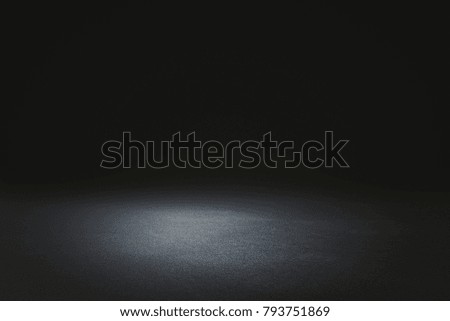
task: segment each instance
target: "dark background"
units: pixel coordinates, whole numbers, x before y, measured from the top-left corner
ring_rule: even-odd
[[[11,82],[18,91],[11,105],[3,108],[13,114],[5,118],[7,133],[7,168],[3,171],[8,182],[51,182],[106,174],[99,167],[101,142],[111,139],[120,139],[122,131],[129,129],[138,140],[165,139],[180,129],[184,133],[195,130],[200,138],[221,140],[258,138],[271,129],[275,138],[303,141],[322,138],[324,130],[334,130],[338,138],[351,139],[345,154],[352,168],[340,174],[346,178],[408,188],[447,189],[444,174],[448,174],[448,149],[446,143],[446,119],[443,112],[448,103],[446,58],[448,29],[439,9],[420,5],[383,5],[379,3],[364,6],[348,5],[331,6],[306,4],[288,8],[189,8],[161,8],[157,6],[113,8],[106,7],[96,8],[46,6],[24,7],[15,14],[9,29],[15,44],[7,49],[14,55],[8,63],[14,69]],[[326,173],[336,176],[339,171],[333,170]]]
[[[448,71],[447,67],[449,30],[443,8],[430,5],[383,3],[324,5],[320,1],[284,7],[177,7],[163,8],[154,4],[144,6],[98,7],[32,5],[11,9],[7,28],[6,65],[12,69],[7,75],[12,99],[2,107],[3,154],[0,187],[8,216],[3,226],[5,235],[5,256],[11,271],[30,263],[14,235],[20,235],[20,211],[14,206],[26,199],[39,199],[56,195],[71,195],[84,191],[101,191],[115,186],[131,193],[131,186],[148,186],[151,190],[197,182],[197,188],[205,181],[216,186],[246,186],[251,189],[264,184],[275,190],[280,186],[292,190],[334,190],[346,195],[367,195],[403,199],[413,211],[403,208],[387,216],[414,221],[412,229],[419,228],[423,222],[432,222],[424,237],[430,237],[448,216],[449,162],[447,118],[444,111],[448,105]],[[105,140],[120,140],[122,131],[132,131],[133,138],[141,140],[165,140],[178,130],[185,134],[195,130],[199,139],[237,140],[258,139],[269,130],[275,139],[295,140],[298,146],[310,139],[322,140],[324,130],[334,130],[336,139],[350,139],[343,153],[351,169],[293,170],[162,170],[102,170],[100,146]],[[65,292],[52,286],[33,293],[30,298],[86,298],[87,289],[72,286]],[[9,285],[10,298],[28,298],[30,282],[39,277],[52,279],[46,263],[35,276],[31,268],[20,273],[31,275],[15,293]],[[449,298],[448,293],[433,291],[434,282],[428,292],[418,293],[416,298]],[[369,288],[365,298],[383,298],[384,290]],[[349,285],[349,293],[332,292],[330,299],[355,298]],[[94,286],[89,289],[95,299],[104,298],[105,292]],[[412,262],[405,260],[392,268],[400,271]],[[410,298],[405,287],[394,299]],[[444,269],[426,272],[445,276]],[[436,245],[430,241],[422,249],[433,249]],[[432,240],[445,245],[449,238]],[[412,199],[420,199],[420,205],[407,203]],[[293,289],[287,298],[297,298]]]

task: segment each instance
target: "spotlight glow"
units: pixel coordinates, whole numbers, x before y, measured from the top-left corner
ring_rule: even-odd
[[[147,298],[204,298],[221,293],[220,298],[228,298],[226,293],[238,293],[232,289],[239,288],[244,297],[258,296],[270,299],[271,295],[302,291],[313,293],[319,289],[327,289],[329,284],[338,284],[352,279],[356,270],[367,269],[375,274],[364,260],[365,253],[377,248],[375,242],[383,241],[378,232],[395,229],[390,221],[361,219],[341,211],[338,202],[313,200],[308,198],[272,196],[257,194],[236,195],[232,194],[202,195],[187,192],[164,196],[146,195],[102,199],[98,198],[84,198],[80,201],[52,205],[53,209],[43,208],[43,212],[58,213],[47,216],[52,227],[35,231],[46,231],[45,244],[29,243],[30,252],[39,253],[57,270],[76,278],[90,279],[98,288],[114,286]],[[386,257],[382,250],[375,258],[381,262]],[[383,269],[378,263],[376,274]]]

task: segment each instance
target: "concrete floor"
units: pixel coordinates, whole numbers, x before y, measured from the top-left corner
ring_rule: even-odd
[[[394,201],[358,201],[298,192],[276,193],[269,191],[190,189],[167,192],[145,190],[50,196],[9,205],[9,213],[2,216],[4,223],[2,228],[3,278],[0,296],[4,299],[50,299],[215,300],[254,300],[425,299],[450,299],[448,265],[448,226],[438,219],[423,221],[417,213],[425,209]],[[434,209],[440,214],[445,208]]]

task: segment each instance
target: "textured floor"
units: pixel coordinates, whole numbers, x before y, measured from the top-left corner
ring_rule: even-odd
[[[153,190],[48,196],[27,201],[4,204],[2,231],[2,285],[0,295],[3,299],[154,299],[162,300],[219,299],[229,300],[238,299],[294,299],[450,299],[448,268],[448,227],[442,219],[422,220],[417,211],[436,212],[438,218],[446,208],[426,209],[394,201],[378,202],[348,200],[305,193],[275,193],[268,191],[214,190],[190,189],[162,192]]]

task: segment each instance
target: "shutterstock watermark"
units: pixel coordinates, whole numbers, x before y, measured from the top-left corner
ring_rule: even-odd
[[[259,140],[247,140],[243,141],[233,140],[225,143],[215,140],[200,141],[196,139],[196,133],[192,132],[182,137],[181,131],[173,134],[170,140],[156,141],[141,141],[132,139],[131,132],[122,132],[122,140],[108,140],[101,146],[102,158],[100,166],[105,169],[126,168],[149,168],[160,169],[169,167],[186,168],[207,168],[212,169],[237,167],[247,169],[252,169],[262,166],[270,168],[297,168],[301,166],[312,169],[323,167],[330,168],[335,167],[346,168],[351,167],[341,154],[343,149],[349,141],[345,139],[335,140],[333,131],[325,131],[323,141],[315,140],[310,140],[303,143],[300,149],[296,149],[294,141],[287,140],[279,141],[272,139],[272,132],[268,132]]]

